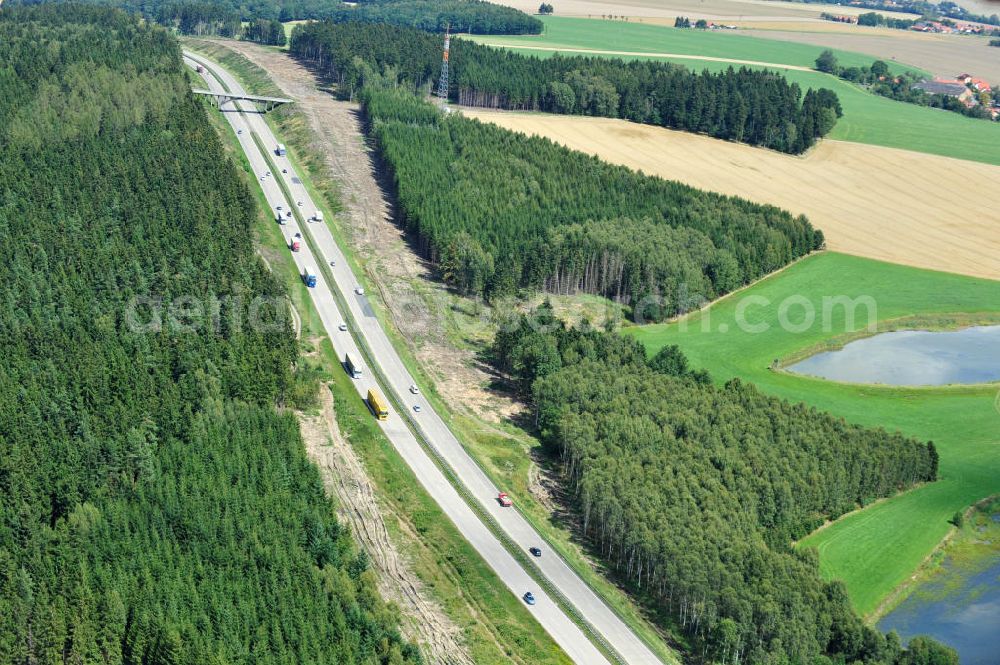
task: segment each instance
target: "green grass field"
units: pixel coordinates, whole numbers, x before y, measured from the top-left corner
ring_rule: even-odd
[[[311,22],[307,20],[295,20],[293,21],[288,21],[283,23],[283,25],[287,41],[291,39],[291,34],[296,25]],[[287,45],[283,48],[287,49]]]
[[[966,321],[995,320],[1000,304],[1000,282],[921,270],[827,252],[804,260],[779,273],[696,314],[685,323],[628,328],[652,352],[667,344],[679,344],[696,366],[708,368],[719,383],[735,376],[752,381],[766,392],[794,401],[804,401],[859,424],[884,427],[935,442],[941,456],[939,480],[852,514],[805,539],[804,545],[818,547],[824,577],[844,579],[856,608],[865,616],[874,612],[883,600],[912,574],[948,531],[951,515],[982,498],[1000,491],[1000,412],[996,403],[999,385],[974,387],[902,388],[840,384],[768,369],[771,363],[846,333],[844,307],[835,307],[827,328],[822,325],[822,297],[872,297],[877,306],[876,318],[883,322],[917,314],[930,325],[949,326],[957,313],[970,313]],[[815,307],[816,321],[803,333],[786,332],[778,324],[780,303],[790,296],[804,297]],[[745,332],[736,319],[740,303],[750,303],[744,314],[749,325],[767,324],[768,330],[757,333]],[[803,321],[803,306],[793,306],[787,314],[792,324]],[[761,300],[746,301],[747,296],[767,298],[768,304]]]
[[[1000,165],[1000,123],[970,118],[951,112],[896,101],[869,93],[852,84],[818,72],[787,71],[786,76],[804,89],[811,87],[827,87],[835,91],[841,101],[844,113],[828,137],[834,139],[904,149],[962,159]]]
[[[845,112],[828,138],[904,149],[1000,165],[1000,124],[965,117],[955,113],[895,101],[871,94],[852,84],[822,73],[775,68],[804,89],[825,87],[836,91]],[[547,33],[541,37],[476,37],[477,41],[511,44],[627,51],[652,51],[754,60],[810,67],[819,51],[816,47],[722,33],[672,29],[668,27],[584,19],[546,19]],[[635,56],[609,56],[627,60],[648,59],[673,62],[695,70],[721,71],[732,65],[722,62]],[[843,64],[856,64],[853,58],[862,58],[861,64],[870,64],[871,57],[844,52],[838,54]],[[526,55],[550,57],[553,52],[513,48]]]
[[[815,59],[823,49],[817,46],[742,35],[737,31],[709,31],[690,29],[676,29],[666,26],[633,22],[557,17],[544,17],[545,29],[541,36],[475,36],[476,41],[514,45],[537,46],[677,54],[729,58],[798,66],[813,67]],[[839,62],[844,66],[859,66],[871,64],[871,56],[848,51],[834,50]],[[890,67],[926,73],[918,68],[890,62]]]

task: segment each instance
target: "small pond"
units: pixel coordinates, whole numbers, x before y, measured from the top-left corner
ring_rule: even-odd
[[[1000,557],[994,557],[992,565],[978,573],[967,575],[953,569],[946,569],[940,578],[925,584],[878,623],[879,629],[885,632],[895,629],[905,643],[915,635],[928,635],[958,650],[962,665],[997,665],[1000,652]]]
[[[790,372],[844,382],[911,386],[982,383],[1000,381],[1000,325],[972,327],[955,331],[936,332],[917,330],[886,332],[851,342],[838,350],[820,353],[785,368]]]

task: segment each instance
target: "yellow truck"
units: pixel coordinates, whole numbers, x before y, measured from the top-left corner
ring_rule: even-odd
[[[380,420],[386,420],[389,414],[388,407],[383,397],[373,388],[369,388],[367,396],[367,403],[373,414]]]

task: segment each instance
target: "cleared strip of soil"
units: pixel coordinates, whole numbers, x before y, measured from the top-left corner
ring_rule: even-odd
[[[1000,191],[1000,167],[891,148],[826,140],[806,155],[798,157],[696,135],[614,119],[462,109],[464,114],[520,132],[544,136],[564,145],[654,175],[687,183],[696,187],[775,205],[806,216],[825,233],[829,249],[884,261],[1000,280],[1000,211],[989,194]]]
[[[376,571],[380,595],[396,602],[401,609],[405,623],[404,630],[408,638],[421,644],[428,662],[445,665],[473,665],[468,653],[461,643],[461,631],[440,607],[428,598],[420,581],[410,568],[390,537],[376,497],[376,490],[367,476],[362,462],[344,439],[336,423],[333,398],[330,390],[324,385],[321,391],[321,412],[316,415],[299,414],[302,435],[308,455],[320,470],[326,490],[336,497],[338,517],[350,525],[352,533],[368,554]]]

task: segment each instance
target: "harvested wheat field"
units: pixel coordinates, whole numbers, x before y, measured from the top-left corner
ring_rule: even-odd
[[[875,58],[893,60],[926,70],[938,76],[951,78],[962,72],[968,72],[992,82],[1000,81],[1000,54],[997,49],[988,46],[988,39],[958,35],[917,33],[910,31],[873,28],[824,21],[813,23],[785,23],[786,29],[773,29],[778,23],[744,24],[757,29],[738,32],[755,37],[816,45],[817,49],[834,48],[868,54]],[[827,24],[817,30],[816,25]]]
[[[696,187],[779,206],[805,215],[824,232],[830,250],[913,266],[1000,280],[1000,209],[992,203],[988,193],[1000,191],[1000,167],[891,148],[826,140],[804,156],[793,156],[696,135],[613,119],[462,109],[464,114],[517,131],[544,136],[564,145],[651,174],[683,182]]]

